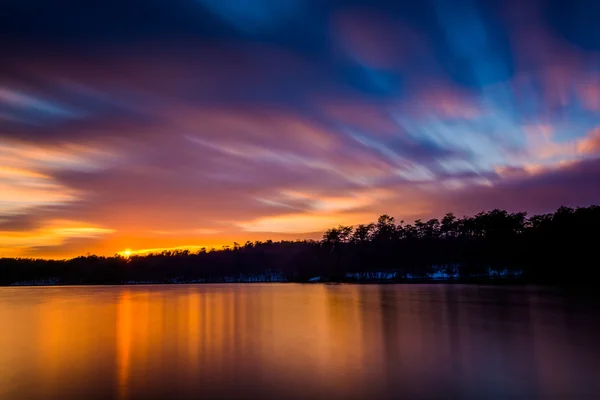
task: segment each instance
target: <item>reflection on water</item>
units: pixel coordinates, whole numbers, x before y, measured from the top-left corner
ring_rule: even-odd
[[[255,285],[234,285],[26,288],[0,288],[0,399],[106,399],[217,398],[221,399],[296,398],[358,399],[369,398],[587,398],[600,396],[600,351],[596,343],[600,335],[600,317],[593,301],[547,289],[442,285]]]

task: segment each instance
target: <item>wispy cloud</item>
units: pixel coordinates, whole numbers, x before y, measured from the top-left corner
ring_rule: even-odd
[[[0,29],[13,39],[0,44],[6,55],[0,66],[0,233],[2,254],[60,256],[92,252],[107,254],[125,250],[176,248],[205,245],[211,247],[248,239],[314,237],[329,226],[367,222],[384,212],[406,219],[441,215],[446,211],[469,212],[497,206],[541,210],[598,200],[592,187],[600,151],[600,68],[599,48],[570,25],[589,27],[585,21],[548,22],[562,16],[553,8],[542,9],[543,2],[463,2],[455,6],[439,0],[408,3],[376,0],[357,7],[356,2],[288,1],[201,1],[152,6],[141,1],[136,10],[106,8],[93,15],[82,5],[45,7],[43,25],[26,5],[14,4],[14,16],[0,15]]]

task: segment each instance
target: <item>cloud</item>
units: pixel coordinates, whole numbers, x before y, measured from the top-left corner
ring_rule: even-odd
[[[457,210],[455,212],[470,213],[497,208],[503,208],[513,211],[526,210],[531,213],[552,211],[562,205],[569,206],[586,206],[594,203],[600,194],[600,190],[596,183],[600,177],[600,159],[595,158],[588,160],[565,164],[564,166],[540,171],[534,174],[526,173],[513,173],[510,178],[503,180],[492,186],[485,186],[473,187],[466,191],[455,192],[445,196],[439,196],[446,210]]]
[[[582,154],[587,155],[596,155],[600,153],[600,128],[595,128],[589,133],[587,137],[580,139],[577,145],[577,151]]]
[[[15,231],[0,231],[0,250],[4,254],[9,252],[19,256],[19,251],[27,252],[27,249],[38,247],[59,246],[71,239],[91,239],[114,233],[114,229],[105,228],[76,221],[55,220],[48,221],[41,227],[23,232]]]
[[[73,113],[67,109],[48,101],[36,98],[20,92],[0,87],[0,109],[5,109],[4,114],[10,119],[15,119],[18,121],[26,121],[31,123],[39,118],[50,118],[54,117],[58,118],[73,117]]]
[[[0,145],[0,187],[2,194],[0,201],[0,217],[22,212],[27,209],[33,207],[62,205],[74,201],[83,196],[81,192],[67,186],[60,184],[52,174],[57,171],[68,170],[89,172],[102,168],[103,163],[110,161],[113,155],[107,152],[89,147],[70,144],[58,146],[40,146],[21,141],[5,140]]]
[[[598,198],[593,186],[595,160],[599,153],[599,60],[568,27],[554,28],[537,4],[511,2],[496,9],[493,3],[464,2],[453,8],[441,1],[411,3],[376,1],[357,9],[352,2],[224,2],[175,0],[168,6],[146,3],[124,7],[117,22],[111,4],[94,13],[82,6],[42,7],[45,24],[26,7],[15,3],[10,18],[0,14],[0,30],[14,39],[1,45],[7,55],[0,66],[0,231],[13,245],[10,254],[57,256],[188,246],[216,246],[249,239],[319,237],[319,231],[338,224],[367,222],[386,212],[405,219],[425,218],[448,211],[468,212],[495,206],[543,210],[565,203],[586,204]]]

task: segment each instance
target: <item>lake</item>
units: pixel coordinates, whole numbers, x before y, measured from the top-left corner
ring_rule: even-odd
[[[363,285],[232,284],[228,285],[182,285],[0,288],[0,399],[230,399],[276,399],[515,398],[600,398],[600,316],[598,304],[592,296],[546,288],[439,284]]]

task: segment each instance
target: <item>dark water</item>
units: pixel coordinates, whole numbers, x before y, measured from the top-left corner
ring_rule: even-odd
[[[218,399],[315,399],[456,398],[488,399],[517,398],[600,398],[600,316],[593,300],[581,295],[540,288],[445,285],[245,285],[26,288],[0,288],[0,399]]]

